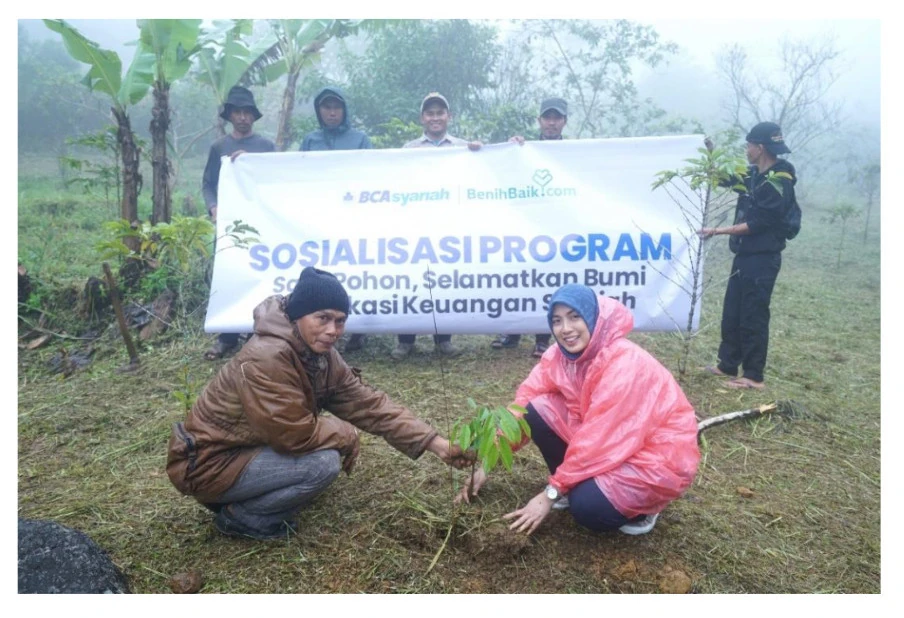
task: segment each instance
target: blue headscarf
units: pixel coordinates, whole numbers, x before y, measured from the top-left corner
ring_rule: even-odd
[[[568,284],[558,289],[553,295],[550,301],[547,317],[549,326],[552,331],[553,312],[555,304],[563,304],[576,311],[585,322],[591,335],[593,334],[599,314],[599,308],[597,294],[589,287],[577,284]],[[567,358],[573,360],[579,357],[583,351],[577,354],[569,353],[558,343],[560,349]]]

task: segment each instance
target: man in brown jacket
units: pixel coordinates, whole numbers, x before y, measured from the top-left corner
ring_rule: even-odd
[[[359,452],[358,428],[384,438],[393,447],[416,460],[426,449],[458,469],[471,463],[469,458],[406,408],[391,401],[386,394],[364,384],[333,347],[344,331],[349,308],[348,294],[332,274],[309,267],[303,270],[290,296],[270,296],[254,309],[254,335],[203,390],[184,422],[175,424],[168,451],[167,472],[175,487],[216,512],[215,527],[224,534],[264,539],[284,537],[288,529],[295,530],[294,515],[335,480],[341,470],[350,474]],[[333,415],[320,415],[322,408]]]

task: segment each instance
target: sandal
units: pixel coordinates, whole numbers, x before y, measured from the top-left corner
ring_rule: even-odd
[[[532,353],[532,358],[541,358],[548,348],[548,344],[540,343],[536,343]]]
[[[760,390],[765,388],[765,383],[761,382],[756,382],[745,377],[741,377],[726,381],[725,386],[736,389],[753,389]]]
[[[520,342],[520,335],[499,335],[491,344],[492,349],[506,349],[517,348]]]
[[[734,375],[728,374],[722,371],[718,367],[710,366],[705,366],[702,371],[708,374],[719,377],[726,377],[735,378],[738,376]]]
[[[220,359],[230,351],[237,347],[238,344],[229,344],[218,339],[204,355],[204,360],[212,361]]]

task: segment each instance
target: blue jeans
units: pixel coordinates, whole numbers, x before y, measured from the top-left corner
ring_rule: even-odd
[[[633,519],[624,516],[617,510],[599,488],[593,478],[589,478],[572,487],[568,494],[569,502],[569,511],[577,523],[581,526],[597,532],[616,530]],[[526,406],[527,412],[525,418],[531,429],[531,439],[539,449],[551,473],[554,473],[563,460],[568,445],[546,424],[531,403]]]
[[[218,497],[216,504],[226,507],[231,518],[257,530],[269,530],[285,521],[293,519],[298,510],[310,502],[333,482],[340,472],[340,456],[337,450],[331,449],[315,451],[296,456],[279,454],[266,446],[245,468],[237,481],[225,492]]]

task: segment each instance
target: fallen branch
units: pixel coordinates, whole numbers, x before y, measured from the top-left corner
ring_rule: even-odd
[[[120,331],[126,344],[130,359],[129,367],[133,368],[139,364],[139,359],[138,354],[128,330],[125,320],[120,301],[119,296],[111,270],[107,262],[103,262],[102,266],[109,288],[110,296],[117,319]]]
[[[732,412],[703,420],[698,423],[698,439],[704,430],[714,426],[740,419],[747,419],[761,416],[778,411],[779,413],[790,414],[793,412],[793,405],[788,402],[774,402],[769,404],[765,404],[758,407],[740,411]]]
[[[442,544],[437,552],[433,558],[426,572],[425,571],[425,576],[431,572],[447,545],[452,531],[455,525],[455,519],[453,516],[453,520],[450,524],[445,537]]]
[[[37,325],[21,315],[18,315],[18,319],[26,324],[34,331],[54,336],[54,337],[71,340],[92,341],[96,339],[96,336],[88,337],[83,337],[73,336],[48,330]]]

